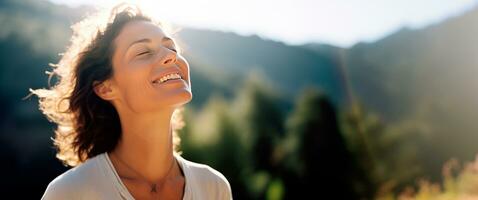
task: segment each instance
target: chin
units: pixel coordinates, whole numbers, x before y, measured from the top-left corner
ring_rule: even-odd
[[[171,103],[172,107],[179,107],[184,105],[188,103],[192,100],[193,95],[192,94],[189,90],[186,90],[186,91],[178,93],[172,101]]]
[[[184,100],[185,101],[184,104],[186,104],[190,102],[192,100],[193,96],[192,92],[190,91],[188,91],[183,94]]]

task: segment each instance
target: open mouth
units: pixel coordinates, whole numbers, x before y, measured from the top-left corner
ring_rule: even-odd
[[[170,73],[172,74],[168,74],[164,76],[162,76],[152,81],[153,84],[160,84],[170,81],[174,80],[183,79],[183,77],[178,73]]]

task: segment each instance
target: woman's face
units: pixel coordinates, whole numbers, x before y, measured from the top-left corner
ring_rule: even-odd
[[[115,49],[113,56],[113,76],[111,80],[115,96],[113,100],[113,104],[121,104],[121,106],[127,106],[131,111],[140,113],[149,112],[153,112],[161,109],[178,107],[188,102],[192,99],[189,65],[185,59],[177,53],[174,41],[164,33],[162,29],[153,23],[145,21],[133,21],[126,24],[114,41]]]

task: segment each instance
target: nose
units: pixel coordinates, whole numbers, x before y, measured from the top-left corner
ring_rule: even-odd
[[[176,62],[177,56],[176,52],[167,48],[163,47],[163,49],[165,53],[164,52],[162,57],[161,55],[159,62],[163,65],[171,64]]]

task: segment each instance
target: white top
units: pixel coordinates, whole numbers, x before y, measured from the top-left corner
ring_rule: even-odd
[[[117,173],[107,153],[102,153],[71,169],[60,175],[50,182],[42,198],[43,200],[76,199],[86,199],[91,200],[95,199],[120,200],[134,200],[134,198],[129,192]],[[184,174],[185,180],[185,186],[183,200],[228,200],[232,199],[231,189],[228,181],[221,173],[206,165],[192,162],[187,160],[176,154],[174,154]]]

